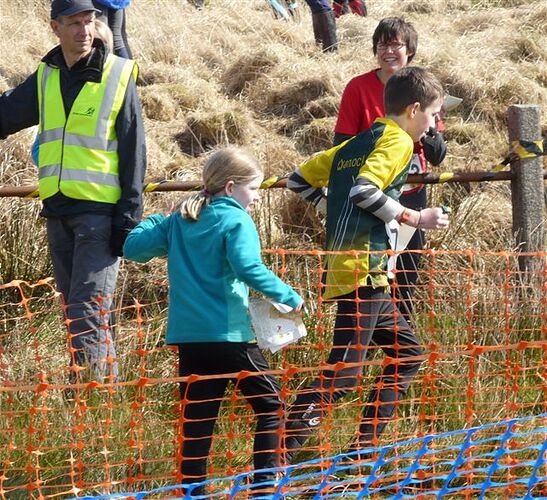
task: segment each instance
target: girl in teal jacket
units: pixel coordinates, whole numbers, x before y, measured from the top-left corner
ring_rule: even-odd
[[[258,374],[240,379],[237,385],[257,415],[257,422],[254,445],[254,469],[266,469],[278,466],[279,435],[281,402],[277,379],[267,373],[269,367],[256,343],[248,311],[249,286],[276,301],[300,310],[303,302],[300,296],[262,263],[260,244],[256,228],[247,210],[258,197],[263,174],[256,160],[240,149],[229,147],[214,153],[203,167],[203,191],[185,196],[178,212],[167,216],[156,214],[141,222],[129,235],[124,246],[124,257],[143,263],[154,257],[168,256],[169,297],[167,343],[179,346],[179,376],[199,375],[198,381],[180,383],[183,402],[183,436],[181,473],[185,484],[197,483],[206,479],[207,459],[211,445],[213,429],[229,378],[206,378],[210,375],[232,374],[244,371]],[[254,473],[254,486],[276,480],[272,470]],[[192,495],[205,494],[202,486],[187,487]]]

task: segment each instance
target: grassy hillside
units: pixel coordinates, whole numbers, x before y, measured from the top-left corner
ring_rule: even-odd
[[[538,0],[368,0],[369,18],[346,15],[337,22],[341,49],[335,54],[322,54],[314,44],[308,7],[301,1],[302,21],[298,23],[276,22],[266,1],[211,0],[205,10],[199,12],[185,0],[135,0],[128,10],[128,28],[131,46],[142,70],[140,92],[145,113],[149,158],[148,177],[152,179],[196,179],[203,153],[218,144],[231,143],[246,145],[259,156],[268,175],[289,173],[303,159],[330,144],[341,92],[351,77],[374,67],[370,37],[380,18],[397,14],[413,22],[419,33],[419,45],[415,63],[433,69],[451,93],[465,100],[447,119],[448,158],[437,170],[483,170],[498,162],[507,152],[505,113],[511,103],[532,103],[541,105],[544,125],[547,121],[547,37],[544,29],[547,22],[547,4]],[[432,245],[495,248],[510,245],[509,195],[506,183],[492,185],[432,188],[432,202],[442,200],[457,208],[452,230]],[[41,56],[57,42],[48,27],[48,4],[45,0],[0,0],[3,29],[0,34],[0,92],[20,83],[35,68]],[[321,226],[292,196],[277,194],[263,215],[268,221],[267,245],[315,245],[320,240]],[[35,132],[28,129],[0,143],[0,184],[19,184],[35,182],[36,172],[30,161],[29,149]],[[1,200],[0,227],[11,239],[14,216],[35,226],[36,202]],[[14,266],[15,248],[2,251],[3,279],[21,277],[4,269]],[[168,203],[165,195],[148,195],[146,207],[149,212]],[[16,236],[42,242],[43,232],[32,230]],[[48,271],[46,261],[31,274],[38,278]],[[300,226],[313,226],[303,241]],[[462,230],[463,220],[473,231]]]

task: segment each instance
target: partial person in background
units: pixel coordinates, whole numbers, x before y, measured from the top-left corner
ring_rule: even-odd
[[[329,0],[306,0],[306,2],[310,8],[312,13],[312,22],[314,37],[317,44],[322,46],[322,51],[337,51],[337,39],[335,16]]]
[[[418,35],[413,25],[397,17],[381,19],[373,35],[373,52],[377,60],[378,68],[353,78],[347,85],[343,93],[335,129],[334,146],[370,128],[376,118],[385,116],[384,103],[384,90],[386,82],[399,70],[407,66],[415,56],[418,44]],[[442,162],[446,154],[446,144],[440,132],[444,129],[443,122],[438,118],[436,125],[419,141],[415,143],[413,157],[409,175],[426,172],[427,161],[436,167]],[[396,273],[397,295],[401,301],[400,306],[401,312],[409,319],[413,311],[413,298],[418,278],[418,269],[421,257],[419,253],[404,252],[398,259],[398,272]],[[419,211],[427,206],[427,192],[424,185],[410,185],[406,184],[400,199],[402,206]],[[418,228],[407,246],[407,250],[422,250],[425,243],[424,231]]]
[[[126,29],[126,14],[125,10],[131,2],[131,0],[93,0],[93,4],[101,12],[96,18],[108,25],[112,32],[113,38],[113,49],[115,55],[128,59],[132,59],[133,57],[128,43]]]
[[[114,48],[113,35],[112,31],[107,24],[99,19],[95,19],[95,34],[97,38],[103,41],[105,46],[111,54],[114,52]]]
[[[367,9],[366,5],[365,0],[333,0],[333,9],[336,18],[337,18],[344,14],[350,13],[350,12],[363,17],[367,16]]]
[[[0,139],[28,127],[39,125],[38,173],[39,179],[39,194],[43,205],[41,216],[46,218],[48,243],[57,288],[62,293],[69,333],[69,346],[71,358],[70,382],[82,382],[92,377],[101,382],[114,382],[118,375],[118,362],[112,330],[113,323],[111,312],[123,244],[128,233],[140,220],[142,213],[142,193],[146,162],[145,138],[140,104],[135,83],[138,69],[133,61],[114,56],[95,35],[95,8],[91,0],[54,0],[51,4],[51,28],[60,43],[44,56],[36,71],[9,93],[0,96]]]
[[[207,476],[207,462],[219,409],[230,380],[234,380],[255,413],[257,420],[254,443],[254,470],[279,467],[281,396],[277,378],[267,372],[270,368],[257,344],[248,311],[249,287],[276,301],[298,310],[302,308],[302,298],[263,264],[257,230],[248,210],[259,197],[263,173],[256,159],[241,149],[230,147],[215,152],[203,166],[203,191],[185,195],[177,213],[152,215],[136,227],[127,238],[124,248],[126,258],[144,263],[155,257],[167,256],[169,280],[169,305],[166,343],[178,346],[180,377],[199,376],[196,380],[181,383],[183,435],[181,472],[184,484],[203,482]],[[255,487],[262,483],[275,480],[275,471],[254,472]],[[186,492],[193,496],[206,494],[203,486]],[[226,374],[247,372],[248,376],[239,379]]]

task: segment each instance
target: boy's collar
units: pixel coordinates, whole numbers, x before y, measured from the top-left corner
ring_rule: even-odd
[[[388,123],[396,126],[400,128],[402,128],[397,116],[388,115],[390,116],[376,118],[376,121],[379,121],[383,123]]]
[[[385,117],[380,117],[376,119],[376,120],[389,125],[394,126],[401,129],[404,132],[411,137],[409,133],[405,130],[404,124],[406,119],[404,115],[389,115]]]

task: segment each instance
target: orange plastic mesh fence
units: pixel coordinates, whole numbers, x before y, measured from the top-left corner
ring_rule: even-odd
[[[181,406],[176,349],[163,343],[167,306],[165,277],[136,272],[136,266],[122,272],[117,299],[115,337],[120,376],[117,384],[103,384],[81,374],[79,385],[69,385],[67,325],[63,318],[62,301],[51,278],[34,283],[15,281],[0,286],[0,498],[47,498],[146,490],[180,482]],[[379,446],[410,438],[455,430],[511,418],[541,414],[547,412],[547,272],[524,275],[518,271],[518,254],[465,251],[424,251],[412,322],[424,351],[420,371],[405,396],[398,403],[387,428],[372,444]],[[274,354],[266,353],[273,373],[279,379],[282,399],[289,405],[325,367],[332,340],[335,305],[322,297],[321,277],[325,269],[325,251],[265,250],[265,262],[306,297],[308,336]],[[355,437],[369,390],[390,382],[377,378],[383,367],[399,362],[393,357],[386,357],[380,348],[371,343],[356,389],[339,401],[326,407],[319,428],[295,460],[340,454]],[[251,470],[255,416],[239,391],[227,390],[224,396],[214,434],[208,469],[210,477],[228,476]],[[469,468],[494,459],[475,447]],[[423,460],[431,460],[432,474],[445,457],[432,454]],[[236,387],[248,373],[233,374]],[[516,491],[499,492],[498,498],[511,498]],[[514,453],[511,461],[527,460],[525,454]],[[335,371],[345,368],[342,362],[330,367]],[[187,381],[191,384],[204,377],[191,376]],[[510,468],[504,474],[518,474],[518,469]],[[470,485],[478,473],[468,475]],[[545,261],[546,254],[537,254],[537,259]]]

